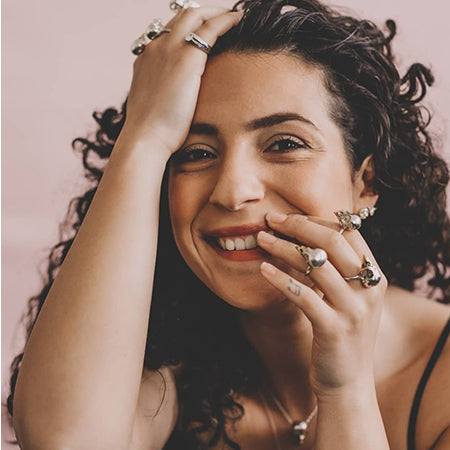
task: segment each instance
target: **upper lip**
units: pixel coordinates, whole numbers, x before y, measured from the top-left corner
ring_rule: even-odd
[[[257,232],[262,231],[268,231],[269,229],[266,224],[242,224],[244,225],[239,225],[220,228],[215,229],[205,232],[206,235],[212,237],[224,237],[246,235],[259,233]]]

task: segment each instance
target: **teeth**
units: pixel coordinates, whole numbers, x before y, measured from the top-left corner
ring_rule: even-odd
[[[245,238],[245,245],[247,249],[251,249],[257,247],[256,240],[255,236],[251,235],[250,235]]]
[[[231,251],[236,250],[247,250],[252,249],[257,247],[256,239],[256,235],[249,235],[244,238],[228,238],[226,239],[222,238],[218,238],[219,245],[222,249]]]
[[[237,238],[234,242],[236,251],[237,250],[245,250],[246,248],[246,244],[244,240],[239,238]]]
[[[232,240],[228,239],[226,239],[225,244],[225,248],[228,250],[234,250],[235,248],[234,242]]]

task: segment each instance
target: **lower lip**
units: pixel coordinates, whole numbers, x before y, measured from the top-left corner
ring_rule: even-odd
[[[257,247],[253,249],[247,250],[225,250],[217,246],[210,244],[215,251],[221,256],[226,259],[234,261],[249,261],[261,259],[265,257],[269,256],[269,254],[261,248]]]

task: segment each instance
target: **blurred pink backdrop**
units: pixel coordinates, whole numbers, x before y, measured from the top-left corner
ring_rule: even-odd
[[[128,1],[108,0],[65,2],[49,0],[19,2],[11,0],[3,0],[2,5],[2,114],[3,181],[2,189],[2,403],[6,402],[9,380],[9,365],[12,359],[23,347],[23,328],[17,324],[28,299],[41,289],[38,267],[44,272],[49,248],[58,242],[58,224],[63,218],[70,199],[82,193],[84,185],[80,161],[72,152],[70,144],[75,137],[84,136],[95,128],[91,115],[94,110],[103,110],[110,106],[120,107],[127,93],[131,79],[134,56],[129,49],[131,43],[145,28],[153,17],[159,17],[167,22],[172,16],[167,0],[132,0]],[[448,20],[450,8],[443,0],[429,0],[426,4],[417,0],[379,0],[364,4],[356,0],[338,0],[334,3],[355,11],[359,16],[371,19],[381,26],[388,17],[397,20],[398,34],[394,42],[398,63],[401,69],[416,61],[431,65],[437,80],[428,97],[428,102],[435,114],[433,129],[441,135],[448,160],[447,119],[450,115],[450,59],[448,55]],[[5,412],[2,408],[3,441],[13,437],[5,425]],[[230,1],[209,0],[209,4],[232,6]],[[3,442],[2,449],[19,448]]]

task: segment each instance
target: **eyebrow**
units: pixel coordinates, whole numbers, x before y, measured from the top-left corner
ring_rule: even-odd
[[[247,131],[254,131],[262,128],[266,128],[288,121],[296,120],[311,126],[317,131],[319,130],[314,123],[300,114],[291,112],[285,113],[278,113],[255,119],[245,124],[244,129]],[[192,123],[189,132],[191,134],[200,134],[212,136],[217,136],[219,132],[216,126],[206,123]]]

